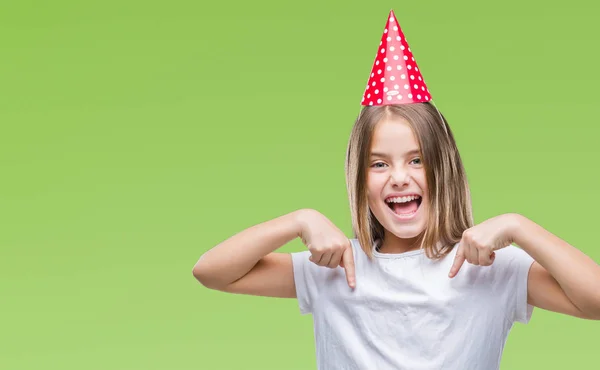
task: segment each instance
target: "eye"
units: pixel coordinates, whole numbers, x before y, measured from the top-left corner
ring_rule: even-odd
[[[372,163],[371,167],[376,168],[383,168],[384,165],[385,167],[385,163],[381,162],[377,162],[373,164]]]
[[[410,162],[413,163],[414,163],[418,165],[422,164],[422,163],[421,159],[417,157],[417,158],[414,159]]]

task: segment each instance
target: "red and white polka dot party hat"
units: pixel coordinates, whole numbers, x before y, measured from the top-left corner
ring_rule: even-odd
[[[366,88],[360,105],[376,105],[405,104],[426,102],[431,100],[431,96],[412,53],[399,24],[392,9],[389,15]]]

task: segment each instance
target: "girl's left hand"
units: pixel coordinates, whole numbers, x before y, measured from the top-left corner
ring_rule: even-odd
[[[515,225],[515,220],[512,214],[503,214],[487,220],[464,231],[458,246],[458,250],[453,264],[448,277],[453,278],[458,273],[465,260],[473,265],[488,266],[494,262],[495,256],[495,251],[508,246],[514,242],[512,236]]]

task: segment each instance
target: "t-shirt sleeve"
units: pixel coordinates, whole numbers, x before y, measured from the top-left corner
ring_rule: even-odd
[[[526,324],[530,321],[534,307],[527,302],[528,294],[528,280],[530,268],[535,260],[523,250],[515,246],[511,245],[496,252],[497,256],[495,263],[498,262],[498,268],[495,283],[503,285],[504,289],[501,290],[505,298],[507,313],[507,318],[512,322],[518,322]]]
[[[309,260],[310,251],[307,251],[291,253],[293,264],[293,272],[297,298],[301,314],[308,314],[313,312],[313,305],[316,299],[318,291],[317,290],[318,285],[316,282],[316,278],[318,266]]]
[[[331,294],[332,290],[336,291],[340,286],[347,287],[345,270],[341,267],[337,267],[333,269],[317,265],[309,260],[311,254],[309,250],[291,253],[293,265],[293,273],[297,299],[301,314],[312,314],[322,306],[328,301],[321,299]],[[359,266],[359,257],[364,256],[356,239],[351,239],[355,264]]]

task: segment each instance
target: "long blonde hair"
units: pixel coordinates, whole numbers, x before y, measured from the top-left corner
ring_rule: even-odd
[[[377,240],[383,240],[385,230],[368,207],[366,182],[368,161],[373,133],[378,123],[387,118],[396,117],[406,120],[411,127],[419,144],[426,174],[430,207],[426,229],[420,239],[428,258],[441,258],[450,252],[455,244],[460,240],[464,231],[473,226],[473,219],[470,192],[465,171],[451,130],[442,114],[430,103],[375,106],[367,106],[362,109],[353,127],[348,144],[345,164],[347,189],[349,198],[354,236],[368,256],[372,259],[372,247]]]

